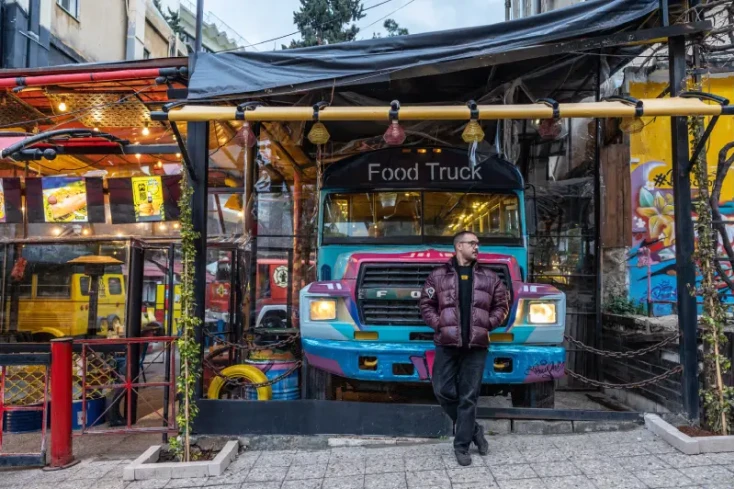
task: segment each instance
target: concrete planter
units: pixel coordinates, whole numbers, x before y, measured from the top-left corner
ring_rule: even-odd
[[[228,441],[214,459],[210,461],[180,462],[169,462],[157,463],[162,449],[161,445],[152,446],[128,466],[123,469],[123,480],[129,481],[136,480],[163,479],[200,478],[215,476],[221,476],[237,455],[239,450],[239,441]]]
[[[650,414],[645,414],[645,425],[648,430],[659,436],[669,444],[681,452],[690,455],[706,453],[734,452],[734,436],[691,437],[681,432],[676,428],[662,419],[658,415]]]

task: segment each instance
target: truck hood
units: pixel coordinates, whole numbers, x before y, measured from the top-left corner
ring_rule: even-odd
[[[338,256],[335,263],[335,277],[340,277],[342,281],[348,282],[357,280],[362,263],[429,263],[438,265],[449,261],[454,255],[453,251],[441,250],[429,248],[410,250],[403,248],[398,250],[362,251],[357,251],[349,253],[343,253]],[[522,281],[521,269],[515,257],[509,254],[493,253],[478,253],[478,263],[504,264],[508,267],[512,281],[517,282]]]

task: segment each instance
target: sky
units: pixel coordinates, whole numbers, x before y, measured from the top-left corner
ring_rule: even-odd
[[[357,39],[371,39],[374,32],[384,33],[382,17],[392,18],[402,27],[408,28],[411,34],[496,23],[504,20],[504,0],[389,0],[384,4],[365,12],[367,16],[356,23],[361,30]],[[300,0],[205,0],[204,9],[211,12],[222,20],[251,44],[259,43],[298,30],[293,23],[293,12],[299,9]],[[281,44],[289,44],[291,39],[300,37],[297,35],[277,41],[261,44],[252,49],[265,50],[280,49]],[[386,0],[363,0],[364,8],[384,2]],[[175,5],[179,0],[163,0],[162,4]]]

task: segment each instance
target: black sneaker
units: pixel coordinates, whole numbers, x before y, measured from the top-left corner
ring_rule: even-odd
[[[488,455],[489,451],[489,444],[481,430],[476,430],[472,442],[477,446],[479,454],[482,456]]]
[[[456,459],[459,465],[463,466],[467,466],[471,465],[472,461],[470,456],[469,453],[461,452],[455,449],[455,453]]]

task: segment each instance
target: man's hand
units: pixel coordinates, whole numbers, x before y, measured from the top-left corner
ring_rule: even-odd
[[[438,333],[440,323],[438,307],[438,299],[435,284],[434,270],[429,276],[426,281],[422,290],[420,302],[420,309],[422,317],[426,324]]]
[[[492,295],[492,302],[489,315],[490,329],[494,329],[504,322],[509,312],[509,299],[510,297],[507,289],[501,279],[498,278]]]

